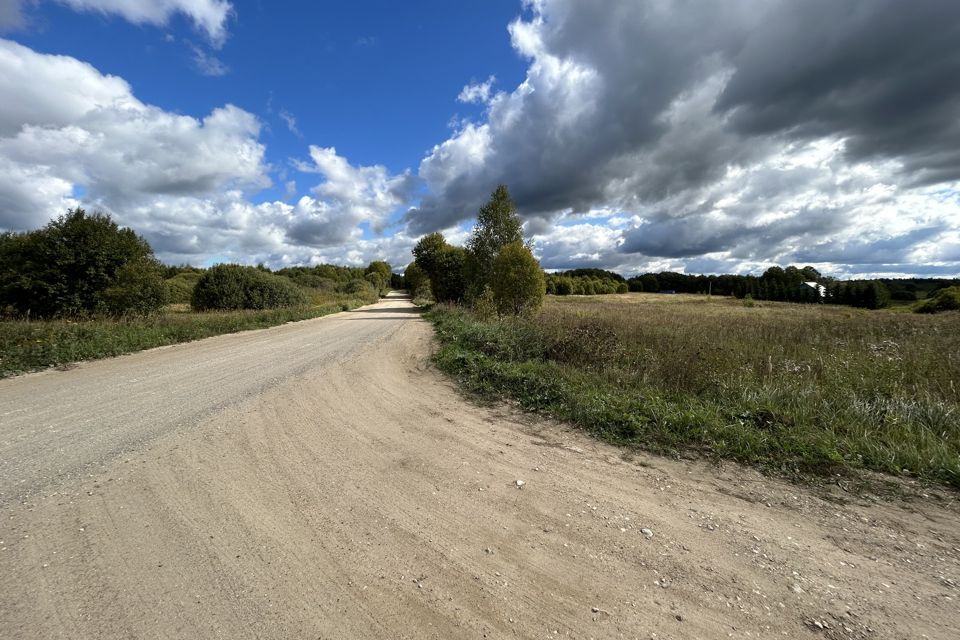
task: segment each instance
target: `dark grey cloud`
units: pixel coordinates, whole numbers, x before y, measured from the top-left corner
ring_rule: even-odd
[[[810,246],[793,251],[793,261],[800,262],[833,263],[864,265],[878,265],[901,264],[908,262],[910,252],[917,243],[934,239],[943,233],[944,229],[938,226],[915,229],[909,232],[873,240],[834,241],[830,240],[815,243]]]
[[[735,210],[721,217],[695,215],[679,218],[665,216],[655,218],[625,233],[621,252],[636,253],[652,257],[689,258],[711,253],[726,252],[741,259],[778,259],[778,248],[792,242],[815,242],[847,226],[848,221],[843,211],[829,208],[804,208],[782,218],[766,222],[754,220],[749,212],[742,213]]]
[[[321,215],[302,218],[293,223],[287,230],[286,237],[290,244],[318,248],[327,248],[343,245],[359,234],[356,219],[344,217],[332,217],[328,215]]]
[[[718,70],[715,62],[705,59],[723,43],[725,31],[737,25],[731,16],[742,12],[737,2],[703,6],[697,11],[652,11],[646,11],[634,1],[610,2],[603,0],[558,0],[544,3],[546,20],[533,26],[520,23],[513,25],[514,45],[532,60],[526,87],[494,99],[488,110],[489,141],[485,149],[486,161],[477,168],[458,171],[462,156],[433,153],[420,169],[434,190],[408,218],[415,231],[429,231],[471,217],[496,183],[508,182],[517,203],[526,215],[547,214],[562,210],[586,211],[595,206],[635,194],[610,193],[613,181],[637,178],[638,153],[655,153],[657,144],[672,128],[658,119],[676,99]],[[673,163],[673,171],[659,171],[656,162],[646,164],[662,178],[647,181],[646,188],[663,196],[714,175],[721,163],[740,153],[718,144],[716,132],[698,131],[702,138],[689,144],[675,138],[671,147],[695,147],[697,153],[662,158],[664,163]],[[431,181],[430,174],[435,170],[445,177]],[[687,46],[694,35],[698,47]],[[702,139],[705,134],[713,138],[708,145]],[[709,111],[710,101],[700,110]],[[534,30],[536,42],[530,42]]]
[[[482,120],[465,127],[427,154],[419,169],[431,192],[405,217],[411,231],[421,233],[451,226],[474,216],[494,185],[506,182],[531,229],[544,236],[551,220],[600,208],[638,215],[644,223],[628,229],[607,250],[630,257],[690,260],[703,254],[722,252],[737,260],[774,261],[828,241],[852,248],[858,234],[867,244],[895,236],[908,243],[922,240],[902,230],[879,233],[874,225],[915,217],[918,228],[943,223],[956,230],[960,220],[949,223],[951,202],[912,199],[924,186],[960,180],[960,86],[953,79],[960,76],[960,3],[953,0],[799,0],[684,2],[633,0],[543,0],[529,4],[533,15],[510,25],[514,47],[531,61],[523,85],[491,97]],[[851,251],[851,261],[875,259],[865,252]],[[583,260],[570,255],[567,265]]]
[[[0,31],[16,30],[24,26],[25,22],[21,0],[0,0]]]
[[[847,136],[847,153],[854,158],[888,157],[903,161],[906,169],[928,182],[960,179],[960,86],[953,79],[960,75],[960,4],[954,0],[919,0],[906,4],[899,0],[806,0],[777,3],[759,28],[751,31],[731,62],[735,70],[714,108],[718,112],[731,114],[730,125],[737,131],[751,136],[781,133],[799,137]]]

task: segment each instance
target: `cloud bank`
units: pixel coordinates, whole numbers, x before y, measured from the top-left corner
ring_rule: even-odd
[[[484,95],[488,106],[481,120],[464,124],[451,138],[433,148],[419,166],[430,192],[406,220],[419,234],[469,219],[496,183],[508,183],[542,250],[547,267],[583,266],[583,259],[557,251],[569,229],[607,238],[607,245],[592,252],[596,266],[636,269],[667,265],[677,269],[705,256],[719,269],[739,270],[768,262],[801,260],[834,265],[841,271],[899,272],[919,261],[960,272],[960,265],[930,247],[956,236],[960,221],[956,192],[960,173],[960,86],[950,80],[960,72],[960,4],[946,0],[923,0],[907,8],[895,0],[795,0],[700,2],[665,2],[658,0],[533,0],[526,3],[530,13],[509,26],[514,49],[530,61],[525,80],[513,90],[490,97],[479,84],[466,87],[460,99]],[[618,227],[605,220],[577,224],[601,209],[634,220]]]

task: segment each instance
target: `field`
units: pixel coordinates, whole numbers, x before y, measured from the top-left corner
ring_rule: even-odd
[[[689,453],[739,461],[781,474],[804,476],[862,469],[908,475],[960,487],[960,314],[920,315],[825,306],[746,302],[727,298],[686,295],[629,294],[591,297],[549,297],[543,310],[532,319],[482,321],[464,309],[436,305],[428,315],[436,327],[441,346],[435,358],[442,369],[456,376],[468,390],[487,398],[511,398],[526,408],[574,423],[607,440],[629,447],[676,454]]]
[[[151,316],[121,319],[61,320],[36,321],[0,320],[0,378],[54,366],[62,366],[75,362],[119,355],[150,348],[191,341],[222,334],[269,327],[288,322],[310,319],[372,303],[377,299],[375,294],[352,294],[311,291],[308,296],[311,303],[307,306],[260,311],[192,312],[186,304],[169,305],[163,312]]]

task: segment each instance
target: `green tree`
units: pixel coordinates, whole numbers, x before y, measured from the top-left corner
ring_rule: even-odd
[[[890,293],[886,286],[881,282],[876,280],[873,280],[866,283],[864,289],[863,302],[863,306],[869,309],[879,309],[887,307],[890,301]]]
[[[647,274],[641,277],[642,287],[643,285],[643,291],[656,293],[660,291],[660,284],[658,279],[655,275],[651,274]]]
[[[461,247],[449,245],[441,233],[431,233],[421,239],[413,249],[413,254],[416,262],[428,276],[434,300],[441,302],[458,302],[463,300],[465,292],[464,267],[466,260],[466,251]]]
[[[540,309],[545,295],[545,277],[539,263],[528,248],[520,240],[505,246],[500,250],[492,265],[490,286],[498,313],[502,315],[521,315]]]
[[[434,232],[421,238],[412,250],[416,263],[427,273],[428,277],[432,277],[437,272],[439,265],[440,255],[442,251],[448,244],[442,233],[438,232]]]
[[[435,300],[440,301],[459,302],[463,301],[465,295],[466,283],[464,276],[464,272],[467,254],[464,248],[447,244],[441,251],[438,257],[438,272],[430,276],[431,289]]]
[[[7,307],[18,313],[42,317],[65,316],[80,316],[108,311],[104,293],[110,287],[121,286],[116,280],[127,263],[140,264],[138,279],[155,277],[162,281],[160,269],[144,269],[143,265],[156,262],[148,242],[131,230],[119,227],[108,215],[100,213],[89,214],[77,207],[40,229],[20,234],[5,234],[0,241],[0,308]],[[143,311],[146,298],[141,298],[136,305]],[[122,297],[114,296],[112,304],[117,304]],[[132,272],[128,270],[126,281],[133,279]],[[125,312],[114,307],[115,312]]]
[[[424,270],[418,263],[414,261],[408,265],[404,272],[404,287],[409,291],[411,296],[415,298],[424,296],[429,294],[429,278]]]
[[[364,279],[371,284],[379,296],[384,296],[387,284],[380,272],[376,271],[372,271],[365,274]]]
[[[479,296],[491,282],[493,263],[503,247],[523,240],[521,222],[506,185],[499,185],[492,194],[488,202],[480,208],[472,236],[467,244],[467,260],[466,264],[467,294],[468,300]]]
[[[389,283],[392,272],[391,264],[381,260],[379,261],[374,261],[369,264],[365,270],[364,274],[379,273],[384,282]]]

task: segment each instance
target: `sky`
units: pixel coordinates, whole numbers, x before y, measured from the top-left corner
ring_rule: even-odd
[[[36,229],[74,206],[103,211],[147,238],[160,259],[170,264],[265,263],[273,267],[325,263],[361,265],[384,258],[401,271],[420,235],[439,230],[453,243],[465,243],[477,211],[500,182],[509,187],[541,264],[551,270],[596,266],[620,272],[757,273],[774,264],[809,264],[834,277],[960,277],[960,2],[953,0],[510,0],[301,2],[253,0],[0,0],[0,230]]]

